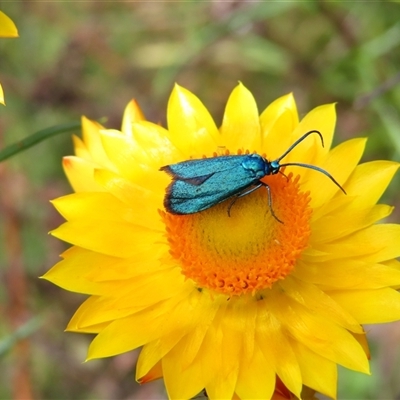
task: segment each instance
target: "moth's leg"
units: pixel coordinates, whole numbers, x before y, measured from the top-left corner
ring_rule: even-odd
[[[234,196],[234,197],[228,208],[228,215],[230,218],[230,211],[233,205],[237,200],[239,198],[247,195],[253,192],[263,186],[266,188],[268,197],[268,205],[271,212],[271,214],[278,222],[283,223],[276,215],[272,207],[272,198],[270,186],[263,182],[259,182],[258,184],[250,189],[240,193]]]
[[[270,209],[271,213],[271,214],[277,221],[283,224],[283,220],[282,222],[276,215],[273,210],[272,205],[272,200],[271,191],[270,187],[266,184],[262,182],[260,182],[260,185],[265,187],[267,189],[268,197],[268,205]]]
[[[237,200],[239,198],[247,195],[253,192],[261,187],[265,185],[261,182],[255,186],[250,189],[235,195],[232,201],[228,207],[227,213],[228,211],[228,215],[230,218],[230,211],[233,205]]]

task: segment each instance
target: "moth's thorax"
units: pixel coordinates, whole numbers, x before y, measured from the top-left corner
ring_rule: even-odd
[[[260,179],[269,174],[269,164],[264,158],[257,154],[252,154],[247,156],[243,159],[242,163],[242,167],[253,175],[255,179]]]

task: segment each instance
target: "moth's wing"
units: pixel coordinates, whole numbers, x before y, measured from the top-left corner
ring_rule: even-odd
[[[225,156],[184,161],[176,164],[172,164],[159,168],[173,177],[173,179],[180,180],[192,180],[194,185],[197,178],[206,177],[217,172],[230,170],[241,167],[242,162],[248,155],[234,155],[230,156]],[[202,179],[200,179],[199,185],[202,183]]]
[[[192,214],[204,210],[229,198],[237,194],[258,181],[254,176],[250,176],[249,172],[236,163],[230,168],[223,167],[225,169],[215,171],[215,165],[213,172],[208,175],[204,175],[200,177],[184,179],[180,179],[175,176],[173,181],[167,189],[167,193],[164,200],[164,205],[167,210],[174,214]],[[193,184],[194,179],[198,179],[197,184]]]

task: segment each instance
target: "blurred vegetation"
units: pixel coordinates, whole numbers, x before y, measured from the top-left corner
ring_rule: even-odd
[[[364,161],[380,158],[400,161],[400,4],[396,2],[265,1],[261,2],[232,1],[134,2],[43,2],[27,1],[5,2],[0,6],[16,23],[20,34],[19,39],[0,39],[0,78],[5,92],[7,107],[0,107],[0,148],[13,143],[39,130],[58,124],[78,123],[82,113],[92,119],[107,117],[107,127],[119,128],[124,107],[132,97],[137,99],[149,120],[165,124],[166,103],[175,81],[199,96],[220,124],[227,97],[239,79],[253,92],[261,111],[271,100],[293,91],[302,115],[319,104],[337,102],[338,115],[336,143],[352,137],[365,136],[369,138]],[[49,199],[71,192],[61,169],[61,156],[73,153],[70,134],[56,136],[0,164],[0,278],[0,304],[2,317],[0,324],[0,398],[81,399],[150,399],[165,398],[161,382],[138,386],[134,381],[135,352],[110,359],[83,363],[90,337],[61,332],[84,297],[63,291],[37,278],[56,263],[65,245],[45,234],[63,221],[49,204]],[[340,370],[339,399],[393,399],[400,395],[400,324],[367,328],[371,338],[373,376],[370,377]],[[399,176],[390,187],[382,201],[398,206],[389,220],[399,222]]]

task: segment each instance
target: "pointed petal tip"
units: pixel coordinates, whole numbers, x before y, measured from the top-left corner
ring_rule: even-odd
[[[14,38],[19,37],[18,31],[16,26],[10,17],[9,17],[4,13],[0,10],[0,37],[10,38]]]

